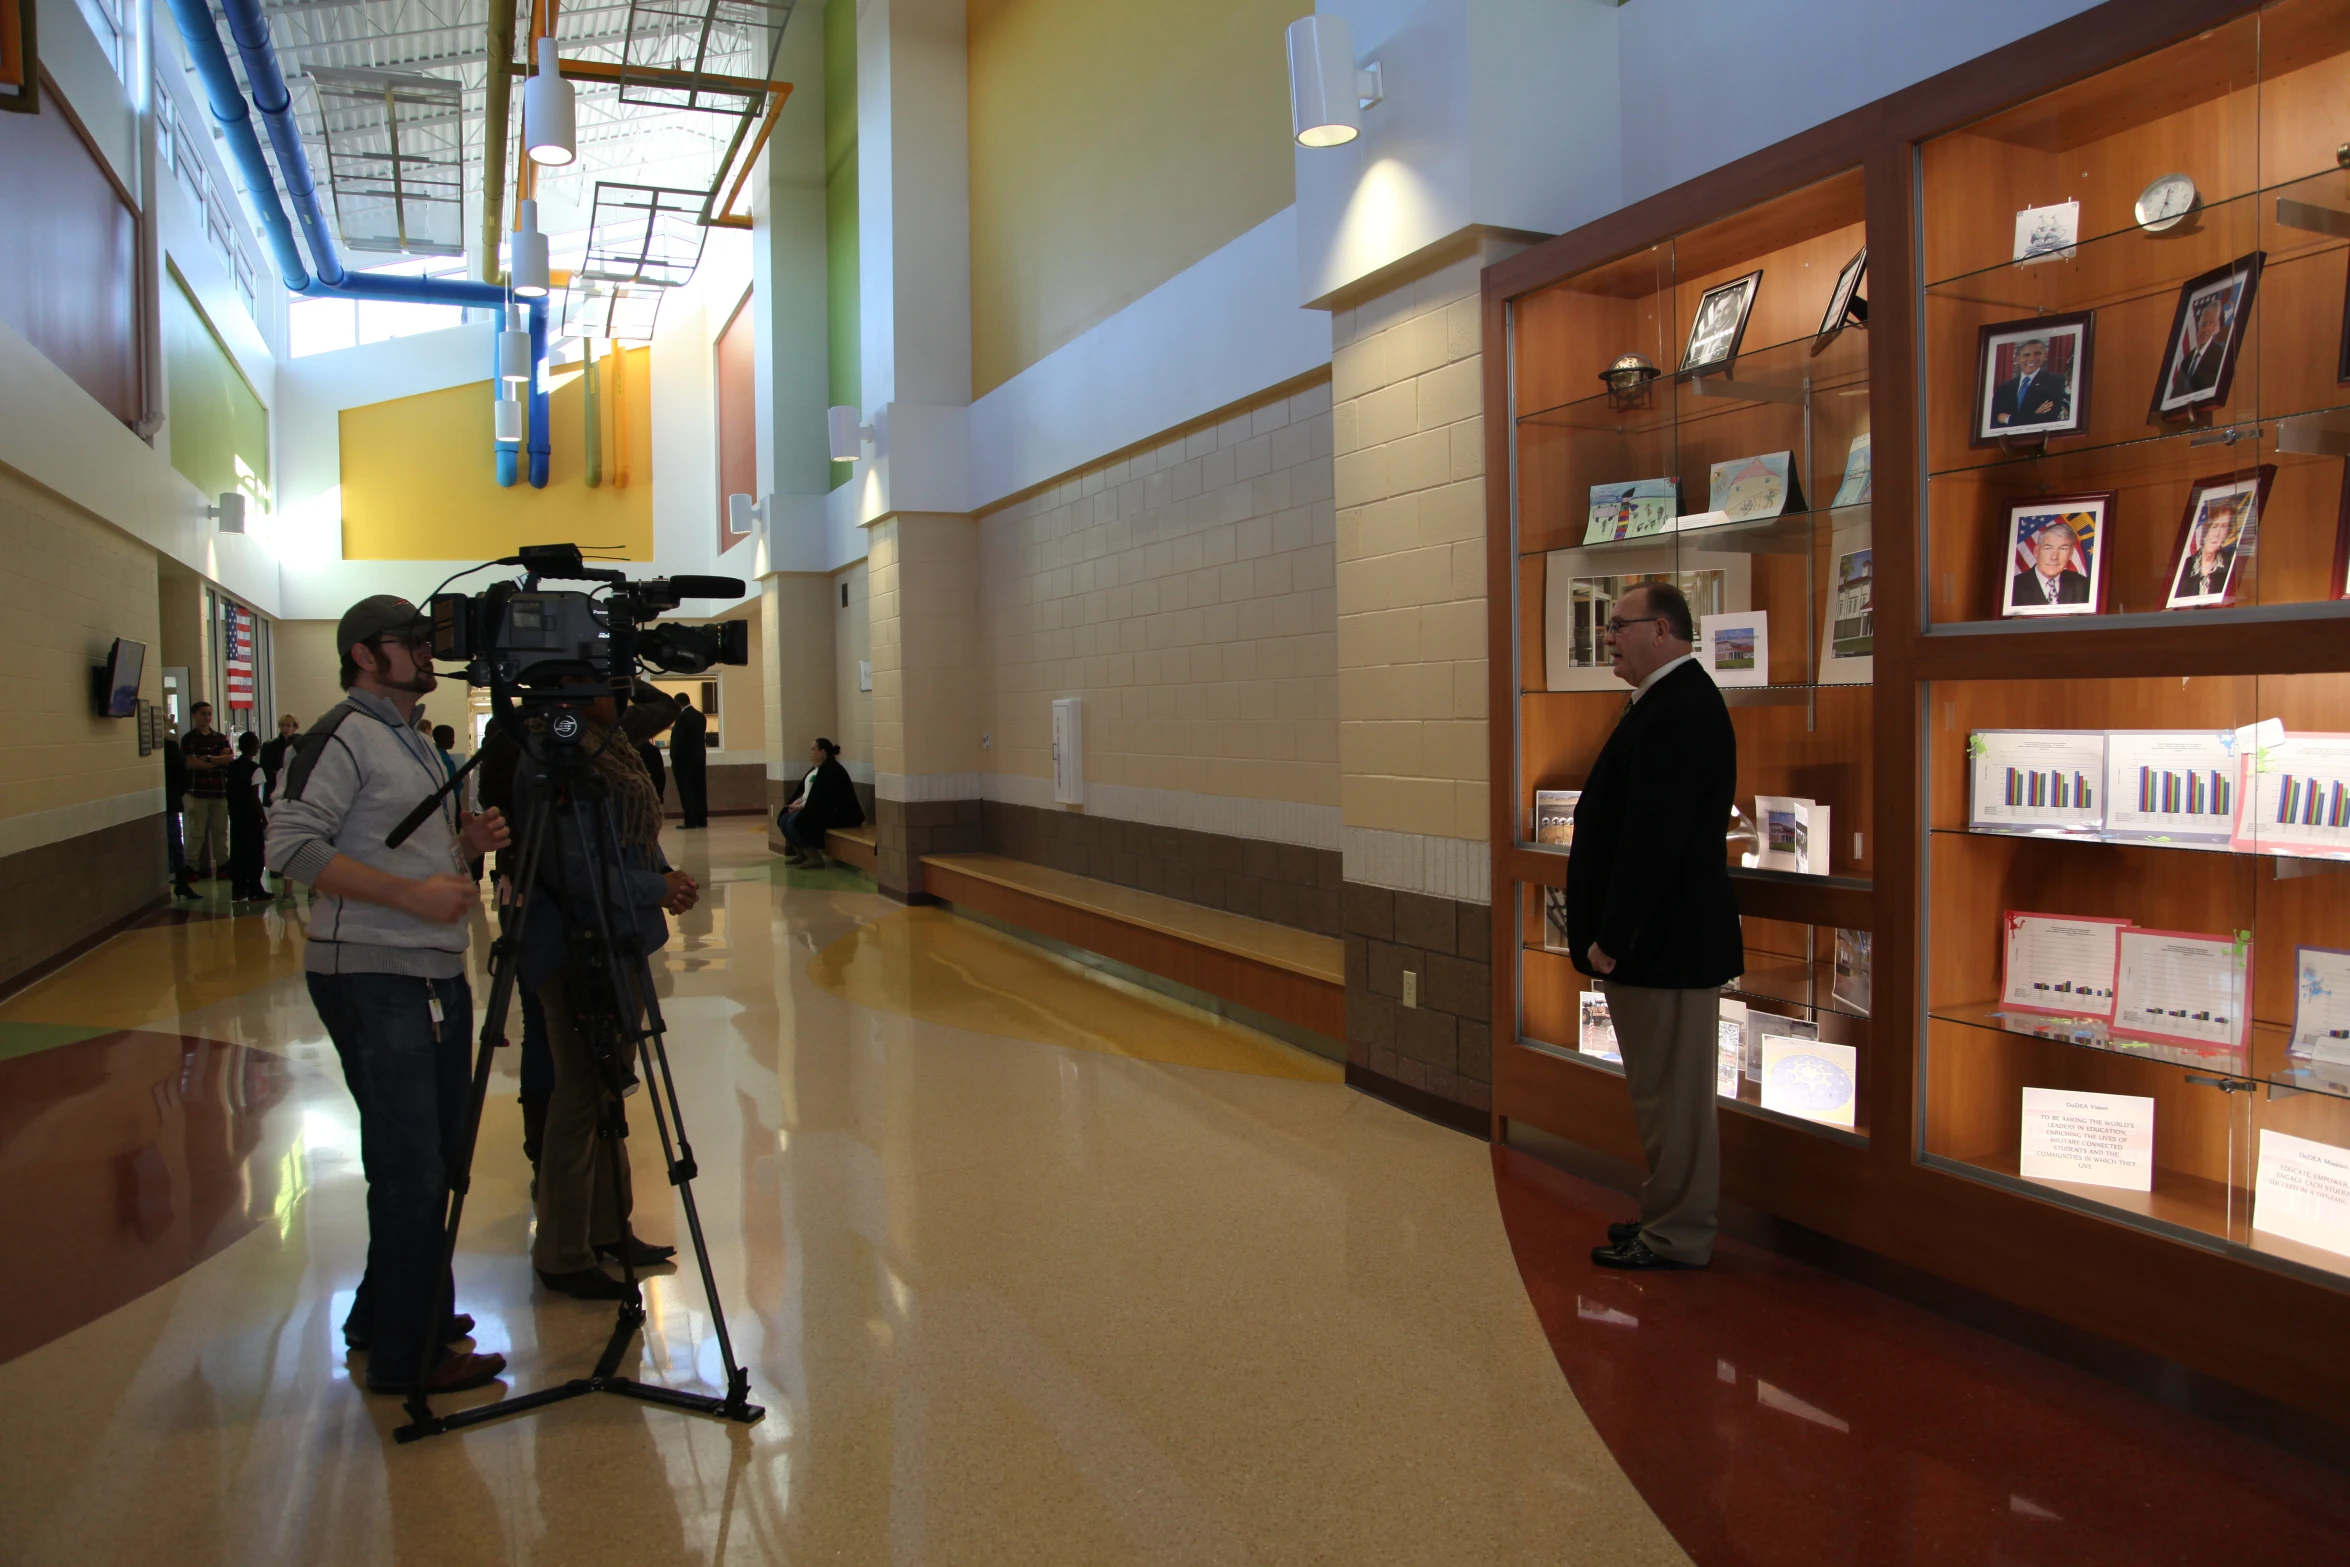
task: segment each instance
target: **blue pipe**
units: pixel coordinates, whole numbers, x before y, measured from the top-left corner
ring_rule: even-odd
[[[305,265],[240,91],[205,0],[169,0],[174,20],[262,224],[288,291],[310,297],[336,297],[440,305],[503,307],[508,296],[500,285],[462,280],[383,276],[347,271],[338,257],[297,128],[290,115],[290,98],[258,0],[221,0],[231,30],[306,240],[317,277]],[[543,488],[548,478],[550,416],[547,392],[537,370],[546,350],[547,300],[527,301],[533,345],[532,379],[529,385],[529,476],[532,487]],[[498,455],[499,483],[514,484],[519,453],[510,445],[501,445]]]
[[[242,96],[203,0],[170,0],[171,10],[195,72],[203,82],[212,115],[222,129],[230,158],[245,182],[288,291],[298,293],[310,290],[312,277],[299,252]]]

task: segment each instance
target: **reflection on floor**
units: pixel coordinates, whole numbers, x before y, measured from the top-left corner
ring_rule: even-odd
[[[931,912],[916,918],[841,873],[777,872],[755,821],[667,836],[712,891],[661,959],[673,1053],[724,1305],[768,1419],[748,1430],[603,1398],[409,1447],[391,1442],[397,1407],[361,1393],[337,1333],[365,1236],[354,1117],[299,976],[300,905],[136,930],[1,1006],[0,1151],[0,1319],[33,1323],[0,1349],[0,1417],[16,1433],[0,1463],[0,1563],[759,1562],[1516,1562],[1685,1560],[1576,1408],[1517,1280],[1482,1146],[1348,1091],[1315,1059]],[[511,1062],[498,1063],[457,1271],[479,1346],[509,1353],[518,1391],[582,1373],[609,1332],[611,1311],[535,1289]],[[653,1278],[641,1376],[716,1390],[708,1310],[691,1269]],[[641,1234],[674,1241],[681,1225],[650,1135],[635,1136]]]
[[[365,1239],[355,1117],[300,978],[301,900],[153,922],[0,1005],[0,1257],[0,1563],[940,1563],[2076,1563],[2345,1560],[2339,1479],[1876,1295],[1731,1245],[1707,1275],[1604,1276],[1584,1254],[1624,1201],[1351,1092],[1318,1059],[934,910],[904,910],[849,871],[795,872],[767,855],[758,821],[667,837],[711,891],[659,960],[672,1048],[722,1300],[767,1420],[747,1429],[600,1398],[408,1447],[338,1337]],[[612,1312],[535,1288],[511,1059],[497,1062],[457,1271],[478,1346],[510,1354],[516,1392],[583,1373],[610,1332]],[[708,1304],[690,1267],[650,1279],[645,1340],[624,1369],[652,1381],[719,1390]],[[680,1212],[640,1125],[638,1232],[677,1241]]]

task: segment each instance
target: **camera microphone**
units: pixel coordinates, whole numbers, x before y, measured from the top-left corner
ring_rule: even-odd
[[[745,580],[731,577],[687,575],[664,579],[668,587],[681,599],[716,598],[740,598],[747,592]]]

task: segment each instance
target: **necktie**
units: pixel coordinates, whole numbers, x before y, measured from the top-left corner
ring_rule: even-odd
[[[2041,580],[2047,603],[2053,605],[2058,604],[2059,592],[2059,579],[2043,577]]]

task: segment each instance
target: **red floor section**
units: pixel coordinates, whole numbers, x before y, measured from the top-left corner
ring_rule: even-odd
[[[1593,1267],[1588,1256],[1609,1221],[1635,1216],[1629,1200],[1508,1148],[1493,1150],[1500,1208],[1527,1290],[1573,1390],[1634,1485],[1700,1567],[1961,1564],[2067,1567],[2255,1562],[2262,1567],[2350,1563],[2350,1478],[1842,1278],[1737,1243],[1724,1243],[1706,1272],[1629,1276]],[[2215,1331],[2257,1332],[2256,1323],[2227,1323]]]
[[[301,1179],[288,1152],[300,1135],[300,1117],[267,1114],[288,1095],[301,1068],[274,1054],[205,1039],[125,1030],[0,1061],[0,1259],[0,1362],[25,1353],[153,1289],[221,1250],[280,1209],[285,1181]]]

